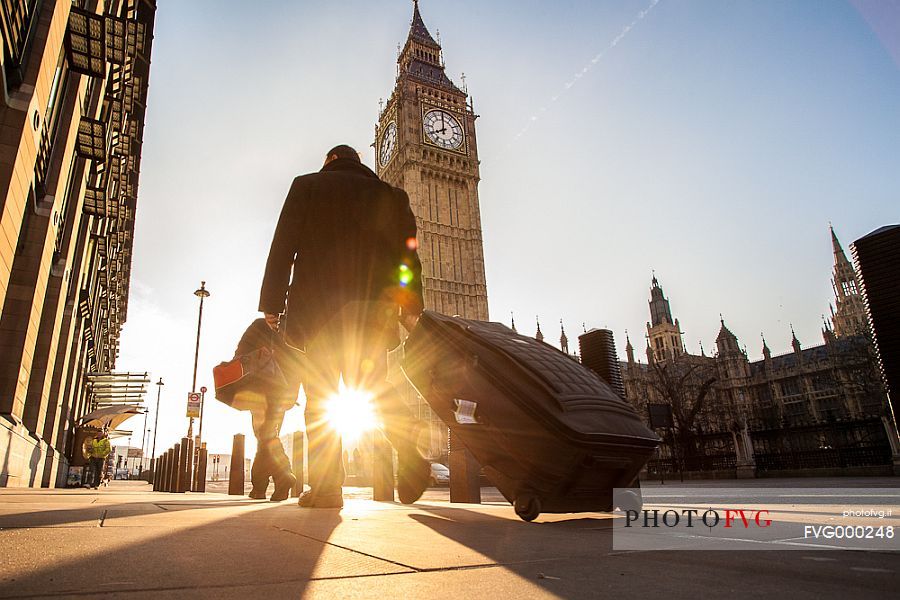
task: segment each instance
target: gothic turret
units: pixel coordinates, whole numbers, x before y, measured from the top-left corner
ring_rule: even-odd
[[[654,355],[654,359],[662,361],[676,358],[684,353],[682,334],[678,320],[672,318],[669,301],[665,296],[654,273],[651,283],[651,298],[649,302],[651,321],[647,323],[647,333],[651,349]]]
[[[825,342],[826,346],[829,346],[835,342],[835,335],[828,321],[824,315],[822,315],[823,325],[822,333],[824,342]]]
[[[400,73],[417,78],[429,84],[455,92],[462,93],[446,75],[441,45],[434,39],[428,30],[420,13],[417,0],[415,1],[413,15],[407,40],[398,58],[398,64]]]
[[[846,255],[834,231],[833,227],[829,226],[831,235],[834,263],[832,282],[835,299],[836,309],[833,313],[834,336],[841,337],[859,335],[865,335],[868,331],[868,321],[864,301],[859,290],[859,285],[856,273]]]
[[[564,327],[562,319],[560,319],[561,332],[560,343],[560,347],[563,353],[569,354],[568,339],[565,333]]]
[[[634,350],[626,329],[626,351],[627,359],[628,363],[632,364],[635,362],[634,355]]]
[[[724,318],[720,314],[720,330],[716,339],[717,350],[720,357],[736,353],[740,353],[740,350],[736,336],[727,328],[724,322]]]
[[[651,317],[651,324],[655,326],[665,323],[674,324],[670,308],[670,304],[658,282],[654,273],[651,283],[651,298],[649,302]]]
[[[544,336],[541,330],[539,321],[539,317],[536,317],[537,327],[536,333],[535,335],[535,339],[542,342],[544,341]]]
[[[716,340],[718,355],[717,365],[721,374],[722,378],[740,378],[749,377],[750,373],[749,366],[749,361],[745,352],[742,351],[738,343],[736,336],[727,328],[721,315],[720,316],[720,330]]]
[[[801,352],[801,345],[795,333],[792,324],[791,326],[792,339],[791,344],[793,349],[795,353],[799,355]]]

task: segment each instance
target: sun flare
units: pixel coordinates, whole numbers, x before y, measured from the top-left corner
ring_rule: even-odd
[[[338,393],[328,400],[327,419],[339,434],[345,439],[356,439],[363,433],[376,427],[377,423],[374,407],[372,403],[372,395],[364,390],[349,388],[341,382]]]

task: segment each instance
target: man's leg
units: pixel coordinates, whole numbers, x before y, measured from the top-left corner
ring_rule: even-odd
[[[251,476],[252,488],[248,496],[253,499],[265,499],[271,471],[271,461],[269,460],[268,451],[264,439],[265,410],[262,406],[251,410],[252,427],[257,441],[257,450],[251,468]]]
[[[430,466],[418,450],[418,438],[422,429],[420,421],[416,419],[394,386],[387,379],[387,342],[391,333],[376,321],[374,325],[370,324],[362,329],[358,336],[362,343],[357,345],[361,350],[350,363],[345,365],[344,380],[350,385],[370,391],[373,395],[373,402],[384,426],[384,433],[398,454],[398,495],[402,503],[409,504],[419,499],[427,486],[430,474]]]
[[[272,476],[275,482],[275,490],[271,498],[272,501],[281,501],[287,499],[296,481],[291,469],[290,461],[285,452],[279,436],[284,417],[285,407],[276,400],[269,407],[266,413],[266,421],[264,426],[265,440]]]
[[[308,391],[305,415],[308,443],[309,480],[311,488],[315,495],[328,496],[340,495],[343,481],[343,468],[341,458],[342,445],[340,437],[327,418],[327,400],[332,395],[319,390]]]
[[[305,417],[308,446],[308,463],[310,490],[301,495],[299,502],[300,506],[336,508],[342,506],[341,494],[344,476],[341,458],[342,445],[340,437],[328,419],[327,404],[332,395],[337,394],[340,377],[340,343],[331,343],[340,339],[324,331],[307,347],[308,366],[303,375],[303,385],[306,398]]]
[[[102,473],[103,459],[91,457],[92,472],[91,487],[98,488],[102,477]]]

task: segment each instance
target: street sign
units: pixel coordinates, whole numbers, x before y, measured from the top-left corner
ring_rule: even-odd
[[[196,392],[188,393],[188,398],[186,416],[192,418],[200,418],[201,402],[201,394]]]

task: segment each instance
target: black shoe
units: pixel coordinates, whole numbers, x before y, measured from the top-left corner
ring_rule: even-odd
[[[266,499],[266,489],[264,488],[261,490],[256,487],[253,487],[248,495],[249,498],[253,499],[262,500]]]
[[[431,474],[430,464],[413,448],[399,455],[397,492],[402,504],[411,504],[417,501],[427,488]]]
[[[275,484],[275,490],[269,501],[280,502],[288,498],[292,489],[296,483],[296,479],[294,475],[288,472],[281,477],[276,479]]]
[[[343,507],[342,493],[324,494],[316,494],[311,490],[306,490],[299,496],[298,505],[305,508],[320,508],[339,509]]]

